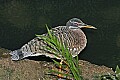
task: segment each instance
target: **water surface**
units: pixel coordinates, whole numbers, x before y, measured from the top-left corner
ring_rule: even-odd
[[[101,65],[104,65],[115,68],[117,66],[115,65],[120,65],[120,4],[119,6],[120,2],[119,0],[65,0],[67,1],[61,0],[51,0],[53,1],[47,0],[0,0],[0,47],[5,48],[12,50],[18,49],[19,48],[23,45],[30,40],[35,37],[35,34],[41,34],[46,32],[45,25],[46,24],[47,24],[52,27],[54,27],[60,25],[65,25],[67,21],[71,18],[75,17],[79,18],[84,22],[88,24],[90,24],[98,28],[97,30],[85,29],[83,29],[83,30],[87,36],[88,42],[86,49],[78,56],[82,59],[87,60],[93,63]]]

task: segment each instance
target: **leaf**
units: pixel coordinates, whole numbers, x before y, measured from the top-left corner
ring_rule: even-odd
[[[52,36],[49,29],[48,28],[47,24],[46,26],[48,33],[49,37],[52,38]]]
[[[59,66],[62,66],[62,64],[61,64],[55,60],[53,59],[51,60],[55,61],[53,62]]]
[[[120,69],[118,65],[117,65],[115,73],[118,74],[120,74]]]
[[[120,80],[120,69],[118,65],[117,65],[115,73],[116,73],[116,78],[117,76],[118,80]]]
[[[36,35],[34,36],[40,37],[41,35],[34,34]]]

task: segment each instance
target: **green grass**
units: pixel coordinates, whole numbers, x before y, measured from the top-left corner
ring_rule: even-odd
[[[77,80],[83,80],[82,75],[81,77],[81,72],[80,68],[81,69],[78,62],[78,56],[75,58],[74,59],[68,49],[67,44],[62,43],[62,41],[59,41],[57,37],[55,35],[52,30],[49,30],[48,26],[47,28],[47,24],[46,27],[48,32],[48,36],[36,35],[37,36],[44,40],[46,42],[48,46],[43,47],[44,50],[48,50],[47,51],[52,53],[57,57],[61,59],[62,62],[63,60],[63,64],[59,64],[61,63],[57,61],[53,59],[52,59],[57,69],[58,68],[59,68],[60,65],[62,67],[62,71],[59,71],[55,69],[56,70],[50,70],[49,72],[52,74],[56,75],[61,74],[63,77],[64,78],[68,80],[70,79]],[[111,74],[107,75],[102,75],[98,76],[98,78],[96,79],[101,80],[120,80],[120,68],[117,66],[116,68],[115,75]],[[67,67],[68,67],[69,71],[67,74],[64,72],[68,72],[64,69]]]
[[[99,78],[99,80],[120,80],[120,69],[118,65],[117,66],[115,71],[115,75],[109,73],[109,75],[101,75]]]
[[[60,74],[64,77],[63,78],[78,80],[82,80],[81,72],[80,70],[80,66],[78,64],[78,57],[74,58],[72,56],[68,49],[67,44],[62,43],[62,41],[59,41],[57,37],[55,35],[52,30],[49,30],[49,28],[47,26],[46,24],[47,29],[48,33],[48,36],[36,35],[37,36],[41,38],[46,42],[48,46],[44,47],[43,49],[53,53],[55,56],[60,58],[61,60],[62,62],[63,60],[63,64],[59,64],[61,63],[53,59],[54,62],[57,67],[60,66],[61,66],[63,71],[59,72],[61,71],[54,70],[50,70],[50,72],[53,74]],[[65,71],[65,67],[68,67],[69,71],[66,75]]]

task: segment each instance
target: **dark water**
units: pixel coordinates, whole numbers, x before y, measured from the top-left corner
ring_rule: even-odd
[[[80,18],[84,22],[88,24],[90,24],[98,28],[97,30],[85,29],[84,30],[87,36],[88,40],[87,48],[79,55],[81,59],[87,60],[93,63],[101,65],[104,65],[115,68],[117,64],[118,65],[120,66],[120,0],[0,0],[0,47],[10,49],[10,50],[14,50],[19,48],[24,44],[30,40],[35,37],[35,34],[41,34],[46,32],[45,25],[46,24],[53,27],[60,25],[65,25],[67,21],[71,18],[75,17]]]

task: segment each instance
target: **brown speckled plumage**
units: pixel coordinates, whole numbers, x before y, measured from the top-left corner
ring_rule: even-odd
[[[64,43],[68,45],[68,48],[70,52],[71,52],[73,57],[77,56],[86,46],[87,41],[86,37],[84,33],[81,29],[82,28],[80,27],[85,25],[86,26],[82,21],[78,19],[78,21],[79,22],[75,21],[77,18],[73,18],[73,19],[72,19],[67,22],[66,26],[60,26],[53,28],[52,29],[56,37]],[[34,56],[43,55],[47,56],[51,58],[55,58],[60,59],[58,58],[54,55],[50,53],[45,51],[41,48],[43,48],[43,46],[47,46],[43,40],[41,39],[39,38],[41,37],[37,37],[33,39],[26,44],[21,47],[20,49],[13,51],[10,53],[12,56],[12,60],[19,60],[29,56]],[[48,34],[42,34],[45,36]],[[78,23],[79,23],[80,24],[75,24]],[[74,19],[76,19],[74,20],[72,20]]]

